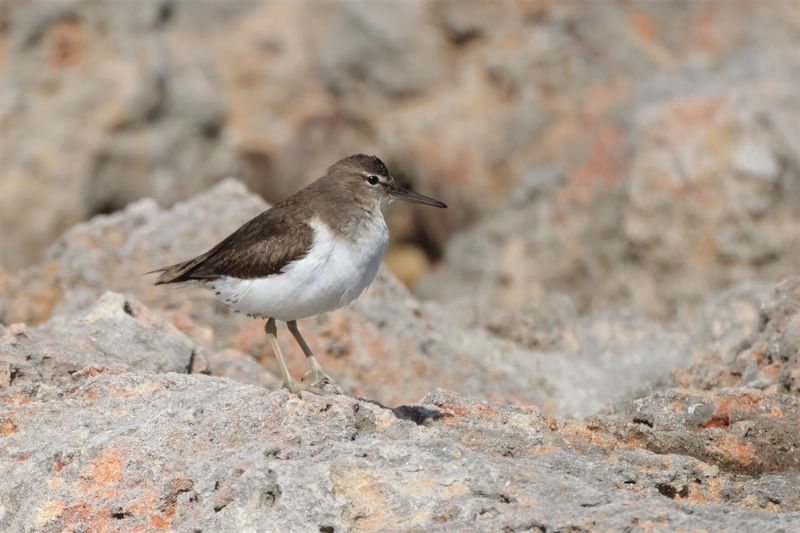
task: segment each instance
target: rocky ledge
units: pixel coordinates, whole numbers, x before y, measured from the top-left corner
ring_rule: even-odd
[[[748,406],[726,407],[737,395],[663,395],[645,400],[646,412],[673,412],[649,426],[645,418],[609,417],[583,424],[544,417],[537,408],[486,402],[440,390],[411,405],[388,408],[364,399],[291,394],[204,375],[152,374],[95,369],[74,375],[66,384],[31,383],[9,387],[2,392],[3,530],[72,530],[281,531],[470,530],[499,531],[621,529],[629,528],[775,530],[797,524],[799,499],[796,480],[797,456],[780,458],[782,442],[770,442],[769,432],[781,408],[796,421],[800,408],[796,399],[769,400],[751,391]],[[696,402],[706,414],[722,409],[749,420],[759,434],[756,447],[741,433],[714,426],[691,412]]]
[[[736,287],[707,303],[703,319],[692,328],[664,325],[631,315],[577,316],[568,299],[534,300],[518,315],[489,311],[474,316],[455,303],[451,307],[416,301],[386,272],[355,306],[302,324],[322,360],[354,396],[292,395],[280,389],[259,322],[228,313],[203,292],[154,289],[142,272],[200,251],[264,205],[237,183],[227,181],[206,194],[166,211],[149,201],[74,228],[52,247],[45,262],[17,274],[0,274],[0,479],[0,529],[4,531],[346,531],[727,530],[792,531],[800,524],[800,300],[800,280]],[[298,376],[303,364],[299,350],[288,349]]]

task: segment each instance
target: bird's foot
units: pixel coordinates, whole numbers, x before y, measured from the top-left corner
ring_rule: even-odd
[[[315,383],[307,384],[299,383],[293,380],[289,380],[283,382],[283,387],[290,391],[292,393],[299,395],[303,391],[304,391],[319,395],[325,395],[329,393]]]
[[[309,375],[313,375],[314,381],[309,386],[314,388],[323,389],[327,384],[335,394],[345,394],[344,389],[328,374],[323,370],[319,369],[317,370],[309,370],[302,376],[301,381],[304,381]]]

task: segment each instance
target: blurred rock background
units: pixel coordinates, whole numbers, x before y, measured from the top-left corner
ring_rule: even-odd
[[[447,301],[466,295],[476,307],[516,308],[555,291],[573,299],[578,312],[630,308],[656,319],[695,318],[703,299],[739,281],[776,280],[794,272],[800,255],[796,240],[800,204],[798,110],[800,7],[795,1],[566,1],[310,2],[150,0],[142,2],[107,0],[0,1],[0,266],[11,272],[38,261],[56,236],[77,222],[148,196],[166,206],[204,190],[226,176],[236,176],[268,201],[277,201],[320,175],[333,160],[358,150],[380,154],[402,181],[451,205],[443,212],[398,205],[390,210],[393,240],[386,262],[420,296]]]

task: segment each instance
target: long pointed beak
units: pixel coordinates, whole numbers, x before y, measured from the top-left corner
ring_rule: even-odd
[[[394,197],[407,202],[416,203],[441,208],[447,208],[447,205],[442,202],[393,184],[391,188],[391,193]]]

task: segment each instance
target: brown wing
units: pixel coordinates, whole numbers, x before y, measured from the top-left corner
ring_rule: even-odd
[[[305,221],[310,213],[299,203],[290,199],[260,214],[246,223],[229,236],[206,253],[187,261],[159,269],[154,272],[162,272],[155,285],[192,281],[209,281],[225,276],[247,279],[263,277],[279,273],[292,261],[302,258],[310,249],[313,239],[313,230]]]

